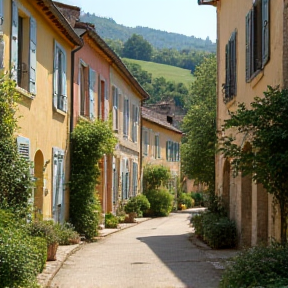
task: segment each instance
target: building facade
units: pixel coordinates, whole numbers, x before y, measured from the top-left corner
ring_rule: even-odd
[[[144,169],[146,165],[162,165],[166,167],[170,170],[172,178],[171,186],[170,188],[176,191],[176,182],[178,177],[180,177],[181,168],[180,161],[180,149],[182,134],[182,132],[171,124],[171,117],[166,115],[166,122],[163,118],[163,115],[156,112],[145,107],[142,107],[142,158],[143,156],[142,165]]]
[[[240,2],[236,0],[198,0],[199,4],[215,5],[217,12],[217,57],[218,61],[217,82],[217,125],[218,131],[222,131],[224,120],[229,118],[230,113],[236,111],[239,103],[244,103],[248,106],[256,96],[262,96],[268,85],[275,87],[287,88],[287,75],[288,67],[287,46],[288,42],[287,23],[288,1],[276,0],[244,0]],[[240,175],[234,179],[231,169],[230,159],[226,159],[221,155],[216,155],[216,193],[221,196],[229,211],[230,218],[236,221],[240,245],[250,246],[265,242],[272,238],[280,240],[280,213],[278,205],[274,204],[272,196],[267,194],[261,185],[253,182],[251,175],[243,177]],[[243,149],[253,149],[246,139],[244,134],[236,138],[237,143],[242,145]],[[235,135],[236,131],[230,130],[231,135]]]
[[[33,200],[36,216],[45,219],[53,219],[59,223],[68,217],[68,206],[69,192],[65,184],[68,180],[69,172],[69,127],[71,91],[71,51],[82,44],[81,40],[55,6],[51,0],[32,1],[22,0],[2,1],[0,9],[2,18],[0,28],[0,49],[1,65],[4,72],[11,73],[11,77],[17,84],[16,88],[21,96],[18,112],[20,116],[18,123],[20,127],[17,139],[18,148],[22,156],[33,162],[33,171],[35,182]]]

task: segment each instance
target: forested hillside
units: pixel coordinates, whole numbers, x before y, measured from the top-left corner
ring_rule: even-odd
[[[109,18],[98,17],[94,14],[86,13],[81,14],[81,21],[86,22],[94,24],[97,32],[103,39],[107,39],[118,40],[125,42],[134,34],[140,35],[149,42],[154,48],[161,49],[165,48],[172,49],[183,50],[187,49],[192,50],[199,50],[209,52],[216,52],[216,44],[214,43],[208,38],[205,40],[191,36],[190,37],[180,34],[175,33],[171,33],[150,28],[137,26],[136,28],[127,27],[123,25],[117,24],[113,19]]]

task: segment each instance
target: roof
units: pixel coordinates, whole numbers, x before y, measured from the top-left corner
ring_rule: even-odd
[[[82,37],[86,34],[90,37],[93,41],[111,61],[122,73],[126,76],[132,86],[134,86],[140,93],[143,99],[149,99],[150,97],[149,95],[140,84],[134,77],[130,72],[127,67],[122,61],[120,58],[109,46],[97,33],[95,30],[94,25],[89,24],[91,23],[76,22],[75,25],[76,32]]]
[[[37,6],[46,17],[48,19],[54,23],[54,24],[67,39],[72,43],[78,46],[82,46],[82,41],[68,22],[62,14],[57,8],[53,1],[49,0],[32,0],[33,4]]]
[[[161,114],[146,108],[147,107],[141,107],[142,114],[142,118],[148,121],[156,124],[170,130],[180,134],[183,134],[183,132],[172,125],[166,121],[160,120],[161,116],[163,117],[163,115]]]

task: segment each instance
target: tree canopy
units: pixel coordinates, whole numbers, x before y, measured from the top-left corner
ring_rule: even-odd
[[[225,129],[235,129],[236,133],[235,137],[224,136],[221,142],[222,146],[221,150],[226,158],[232,158],[232,167],[236,173],[241,171],[243,175],[252,175],[254,181],[261,183],[268,193],[272,193],[280,206],[281,212],[281,239],[282,243],[286,242],[288,207],[288,90],[281,90],[278,88],[269,87],[262,98],[258,97],[254,98],[254,102],[250,104],[252,109],[247,108],[243,103],[239,104],[238,110],[231,114],[231,119],[225,121]],[[244,143],[250,143],[253,149],[243,149]],[[237,137],[241,139],[240,144],[235,141]]]
[[[182,128],[184,135],[181,151],[181,156],[182,170],[190,179],[194,179],[209,186],[213,190],[215,179],[215,145],[217,141],[216,132],[216,58],[214,54],[209,57],[205,58],[201,65],[196,68],[195,72],[196,80],[192,85],[189,97],[190,101],[189,105],[190,107],[187,114],[184,118]]]
[[[151,58],[153,49],[151,44],[141,36],[136,34],[133,34],[124,44],[123,50],[122,53],[123,57],[125,57],[140,60],[149,61]]]

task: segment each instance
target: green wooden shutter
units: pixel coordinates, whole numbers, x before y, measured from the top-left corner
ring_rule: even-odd
[[[269,20],[270,22],[269,15],[269,9],[270,1],[268,0],[262,0],[262,68],[264,67],[269,60],[270,52],[270,37]]]
[[[225,90],[225,98],[229,98],[230,96],[230,64],[230,48],[229,41],[227,45],[226,43],[226,48],[225,61],[226,73]]]
[[[95,117],[95,102],[94,95],[95,87],[96,77],[96,73],[94,69],[89,68],[89,103],[89,111],[90,119],[94,119]]]
[[[18,81],[18,34],[18,8],[16,2],[13,0],[12,3],[12,21],[11,40],[11,78],[16,81]]]
[[[37,63],[36,56],[36,50],[37,38],[36,33],[37,35],[36,24],[36,20],[32,17],[30,17],[30,59],[29,82],[29,92],[35,95],[36,95],[36,67]]]
[[[0,32],[3,32],[4,15],[3,4],[3,0],[0,0]]]
[[[169,141],[166,141],[166,160],[169,161]]]
[[[249,11],[247,15],[246,16],[246,82],[249,82],[251,77],[251,53],[252,55],[251,47],[251,43],[252,19],[252,11]]]
[[[230,91],[231,95],[229,96],[236,96],[236,92],[237,74],[236,76],[237,70],[236,72],[237,68],[236,49],[236,38],[237,34],[235,30],[232,34],[230,41],[230,55],[231,57],[230,61],[231,65],[230,78]]]

